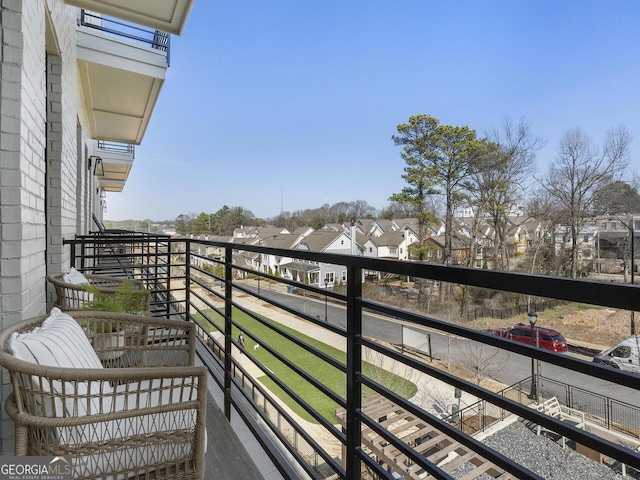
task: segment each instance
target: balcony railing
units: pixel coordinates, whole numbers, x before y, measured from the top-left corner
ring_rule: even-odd
[[[97,144],[97,148],[99,152],[106,152],[122,154],[131,155],[131,158],[134,158],[135,152],[135,146],[132,144],[117,142],[110,141],[98,140]]]
[[[138,44],[142,44],[151,48],[166,52],[167,66],[170,64],[170,35],[166,32],[144,28],[137,25],[117,20],[113,18],[100,15],[82,9],[80,13],[80,18],[79,22],[81,26],[98,30],[104,33],[128,39]]]
[[[553,299],[631,311],[640,311],[640,291],[637,286],[351,256],[152,235],[106,232],[69,240],[72,266],[91,273],[122,274],[143,279],[154,293],[153,314],[197,322],[200,332],[199,354],[224,395],[224,410],[228,420],[236,410],[285,478],[341,478],[457,478],[457,468],[467,465],[467,478],[475,478],[483,472],[497,478],[540,479],[532,464],[524,465],[503,452],[492,449],[474,431],[487,429],[487,418],[491,415],[495,430],[508,419],[523,423],[535,437],[537,424],[576,446],[612,460],[611,468],[640,469],[638,414],[640,383],[637,375],[515,342],[455,323],[452,305],[445,320],[426,313],[420,298],[409,308],[399,308],[373,298],[365,279],[375,272],[440,286],[419,294],[444,297],[468,288],[510,293],[522,302]],[[474,345],[508,356],[510,368],[531,363],[531,375],[498,392],[475,383],[444,362],[431,359],[445,356],[452,342],[468,350]],[[573,407],[587,409],[588,428],[547,415],[532,407],[557,394],[561,383],[573,392],[584,391],[594,378],[608,396],[616,394],[630,410],[609,429],[610,417],[600,419],[584,401]],[[433,399],[403,394],[381,370],[419,385],[425,395],[442,387],[479,404],[474,422],[466,409],[463,421],[453,420],[449,412],[438,416]],[[295,265],[333,265],[346,270],[346,282],[331,289],[306,283],[308,271],[296,275],[260,272],[250,266],[251,259],[265,265],[273,259],[292,259]],[[422,356],[405,348],[391,337],[401,324],[449,339],[441,351]]]

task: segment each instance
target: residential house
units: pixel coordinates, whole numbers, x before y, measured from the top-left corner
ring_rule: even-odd
[[[215,263],[208,259],[222,260],[224,257],[224,249],[207,243],[197,243],[191,243],[191,253],[196,255],[191,256],[191,264],[200,266],[207,265],[213,267]],[[217,236],[204,234],[202,235],[192,235],[191,238],[195,240],[201,240],[205,242],[209,241],[232,242],[234,238],[227,236]]]
[[[528,240],[529,236],[526,228],[528,217],[519,216],[517,217],[507,217],[507,222],[508,226],[507,231],[507,243],[509,255],[513,257],[523,255],[526,251],[528,244]]]
[[[268,226],[263,227],[251,226],[244,226],[234,229],[233,236],[235,238],[253,238],[264,239],[276,235],[280,234],[289,233],[287,229],[278,227]]]
[[[452,219],[455,227],[455,231],[454,235],[464,237],[469,239],[469,245],[475,242],[475,248],[468,253],[474,257],[470,265],[471,267],[482,268],[489,261],[485,256],[490,252],[493,245],[493,228],[484,220],[465,216]]]
[[[260,240],[265,240],[269,238],[274,237],[285,234],[290,234],[290,232],[285,228],[269,226],[265,226],[263,227],[256,227],[255,230],[256,234]]]
[[[232,235],[234,239],[241,238],[253,238],[257,236],[257,232],[254,230],[258,227],[247,226],[249,227],[240,226],[242,227],[236,228],[235,228]]]
[[[338,267],[334,265],[314,262],[299,261],[295,261],[288,259],[284,259],[280,264],[281,271],[286,272],[292,279],[320,287],[332,287],[338,283],[345,283],[347,279],[347,270],[343,267]],[[332,230],[318,230],[301,239],[297,245],[297,249],[317,252],[347,254],[351,254],[351,238],[344,232],[336,232]]]
[[[596,271],[600,273],[624,273],[625,277],[633,269],[634,274],[637,273],[637,260],[638,244],[637,239],[640,232],[640,215],[636,214],[614,216],[608,215],[595,218],[594,223],[598,228],[596,244]],[[632,254],[635,259],[631,262]]]
[[[355,223],[355,227],[359,232],[368,237],[375,237],[379,236],[384,233],[384,230],[378,221],[373,219],[358,219]],[[345,227],[348,229],[349,227]]]
[[[388,232],[393,231],[397,229],[397,226],[393,220],[389,219],[379,219],[378,218],[377,223],[382,232]]]
[[[289,272],[285,269],[281,269],[281,263],[286,263],[287,259],[280,256],[268,254],[261,254],[256,256],[253,266],[254,269],[264,273],[268,273],[272,275],[280,275],[286,278],[291,278]],[[298,244],[304,237],[302,235],[285,233],[268,237],[260,241],[260,245],[274,248],[287,249],[295,249]]]
[[[597,247],[598,227],[594,225],[588,225],[581,228],[578,235],[577,250],[577,256],[578,262],[582,269],[592,270],[594,261],[597,257]],[[566,226],[556,226],[553,233],[553,243],[556,254],[564,250],[568,252],[571,250],[572,242],[570,231],[570,227]]]
[[[452,236],[451,255],[451,265],[466,265],[469,254],[470,240],[463,236]],[[445,239],[444,235],[431,236],[425,240],[425,245],[430,247],[425,260],[429,262],[444,264],[444,253]]]
[[[523,220],[522,224],[526,232],[526,237],[527,249],[534,245],[545,241],[545,239],[549,226],[543,222],[535,218],[531,217],[527,217]]]
[[[380,236],[368,238],[364,244],[364,255],[377,258],[388,258],[398,260],[409,260],[409,246],[415,242],[415,238],[412,242],[413,236],[407,237],[403,231],[396,231],[382,234]]]

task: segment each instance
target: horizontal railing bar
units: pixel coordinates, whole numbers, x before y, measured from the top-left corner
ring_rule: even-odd
[[[368,270],[382,271],[410,276],[512,292],[579,302],[590,304],[640,311],[640,285],[616,284],[590,280],[582,280],[531,274],[493,271],[464,267],[364,257],[339,254],[322,253],[283,249],[245,244],[241,245],[224,242],[199,240],[198,243],[228,248],[238,251],[249,251],[316,261],[320,263],[337,264],[348,266],[356,266]],[[189,239],[169,239],[169,241],[187,242]],[[317,293],[324,292],[319,288]]]
[[[239,251],[249,251],[316,261],[320,263],[357,267],[367,270],[381,271],[409,276],[511,292],[573,301],[597,305],[621,308],[629,310],[640,311],[640,285],[614,284],[599,281],[554,277],[532,274],[495,271],[429,263],[385,259],[339,254],[323,253],[284,249],[244,244],[242,246],[216,241],[206,241],[202,243],[232,248]]]

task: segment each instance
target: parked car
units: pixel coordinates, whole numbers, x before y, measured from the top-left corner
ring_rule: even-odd
[[[533,344],[537,344],[542,348],[556,352],[565,352],[569,349],[566,340],[560,332],[549,328],[539,327],[535,327],[535,334],[538,339],[534,339]],[[531,345],[532,341],[531,326],[522,324],[518,324],[510,328],[502,329],[498,329],[493,332],[495,335]]]
[[[624,340],[610,349],[604,350],[594,357],[593,361],[596,363],[602,363],[618,369],[635,373],[640,373],[640,335],[635,335]]]

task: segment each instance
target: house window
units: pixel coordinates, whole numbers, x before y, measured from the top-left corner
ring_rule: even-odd
[[[390,247],[390,253],[395,255],[396,253],[397,255],[397,247]]]
[[[325,283],[328,284],[333,284],[334,282],[334,272],[326,272],[325,275]]]
[[[341,273],[341,279],[342,283],[345,283],[347,279],[347,271],[345,270],[344,269]]]
[[[442,258],[442,250],[437,250],[437,258]]]
[[[372,247],[369,247],[369,251],[371,254],[372,250]]]
[[[403,250],[401,247],[400,249],[400,254],[404,253],[403,252]]]
[[[310,273],[309,276],[309,280],[310,284],[317,284],[319,283],[318,278],[319,274],[317,273]]]

